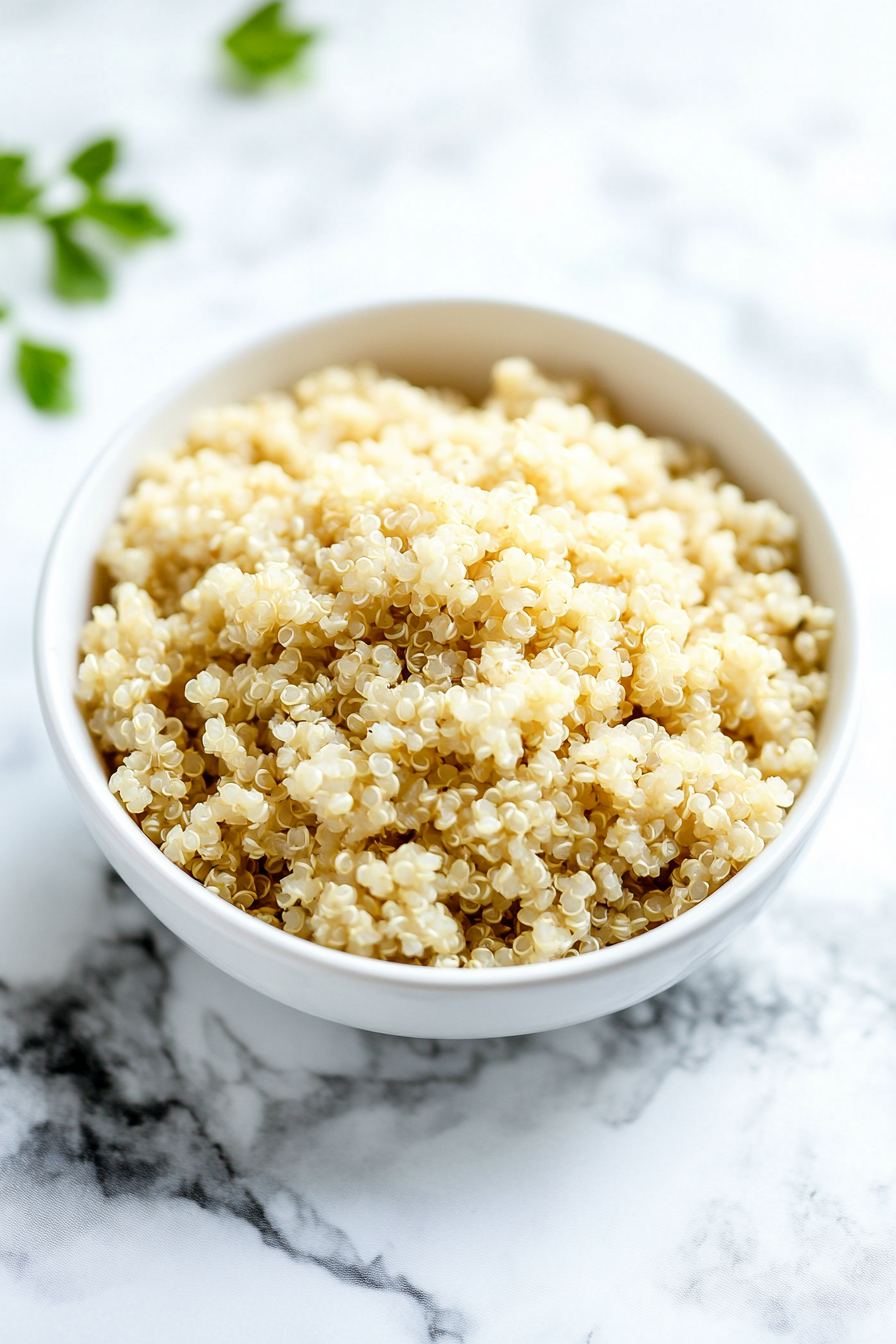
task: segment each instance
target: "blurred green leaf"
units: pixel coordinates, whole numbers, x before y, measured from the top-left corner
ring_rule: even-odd
[[[111,281],[106,267],[97,255],[74,239],[71,232],[71,215],[54,217],[46,221],[52,235],[54,251],[52,278],[52,288],[57,295],[68,302],[96,302],[107,298],[111,288]]]
[[[16,364],[16,374],[32,406],[45,413],[63,413],[73,409],[74,401],[70,380],[72,363],[70,355],[64,351],[45,346],[23,339],[18,344]]]
[[[133,201],[114,201],[98,195],[92,195],[81,209],[80,213],[121,237],[133,242],[169,237],[174,231],[173,227],[156,213],[152,206],[145,202]]]
[[[115,137],[105,137],[87,144],[67,162],[66,172],[82,184],[76,203],[67,211],[51,214],[41,204],[44,187],[33,182],[27,154],[0,153],[0,216],[28,215],[34,228],[46,232],[52,253],[49,277],[52,290],[61,299],[71,303],[96,302],[106,299],[111,291],[111,274],[102,253],[90,243],[89,231],[94,225],[124,241],[135,243],[167,237],[175,230],[147,201],[117,200],[106,195],[104,182],[119,161],[120,143]],[[74,406],[70,382],[72,362],[69,353],[22,338],[15,345],[15,373],[31,404],[42,412],[63,412]],[[0,323],[12,314],[9,305],[0,300]]]
[[[119,144],[115,138],[104,138],[87,146],[72,159],[67,166],[70,173],[89,186],[94,187],[112,170],[118,160]]]
[[[16,154],[1,154],[0,159],[0,215],[17,215],[26,213],[32,204],[40,196],[41,188],[28,180],[27,156]]]
[[[284,20],[282,0],[276,0],[263,6],[251,14],[222,39],[223,47],[236,62],[243,72],[256,81],[261,81],[296,67],[301,58],[318,38],[316,30],[291,28]]]

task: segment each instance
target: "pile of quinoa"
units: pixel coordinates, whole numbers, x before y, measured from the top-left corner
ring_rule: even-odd
[[[816,720],[827,693],[824,659],[834,614],[800,591],[794,520],[771,501],[748,502],[700,450],[612,423],[606,403],[574,382],[551,383],[522,358],[497,363],[488,400],[475,408],[454,392],[424,390],[366,367],[326,369],[300,380],[293,395],[268,395],[201,414],[182,443],[145,461],[98,558],[110,596],[83,629],[78,695],[120,801],[167,857],[225,900],[284,932],[356,954],[441,967],[508,966],[591,952],[677,917],[706,898],[780,833],[786,812],[814,765]]]

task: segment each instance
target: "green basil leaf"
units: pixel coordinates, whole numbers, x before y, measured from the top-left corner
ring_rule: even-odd
[[[59,297],[69,302],[92,302],[104,300],[110,292],[111,283],[107,268],[96,254],[75,240],[70,230],[70,217],[60,216],[47,221],[53,241],[54,249],[52,280],[52,288]]]
[[[22,339],[18,344],[16,364],[16,373],[21,384],[32,405],[38,410],[48,413],[63,413],[72,409],[74,401],[70,380],[72,362],[69,354],[64,351],[44,346]]]
[[[80,213],[123,238],[135,242],[168,237],[174,232],[173,227],[156,213],[148,203],[137,201],[113,201],[98,195],[92,195],[81,209]]]
[[[118,158],[119,146],[117,140],[110,138],[104,138],[87,146],[74,157],[67,166],[70,173],[89,186],[96,186],[114,167]]]
[[[316,30],[291,28],[284,21],[282,0],[275,0],[254,12],[223,38],[223,46],[245,74],[260,81],[295,67],[302,56],[318,37]]]
[[[40,196],[41,188],[28,181],[28,168],[26,156],[15,154],[0,154],[0,215],[16,215],[26,213],[34,201]]]
[[[11,310],[11,306],[7,303],[1,300],[0,301],[0,322],[5,320],[10,316]]]

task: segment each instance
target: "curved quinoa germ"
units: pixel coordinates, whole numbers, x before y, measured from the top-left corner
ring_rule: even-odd
[[[422,390],[368,368],[331,368],[302,379],[295,391],[201,414],[181,446],[148,459],[100,553],[112,593],[83,630],[79,698],[109,765],[111,788],[163,853],[223,898],[291,934],[358,954],[442,966],[501,966],[563,957],[632,937],[700,902],[779,834],[787,807],[813,767],[816,717],[827,695],[823,663],[834,614],[802,593],[796,576],[795,521],[770,501],[747,502],[700,451],[611,424],[604,404],[573,383],[550,383],[524,359],[506,359],[493,370],[493,395],[479,408],[454,393]]]

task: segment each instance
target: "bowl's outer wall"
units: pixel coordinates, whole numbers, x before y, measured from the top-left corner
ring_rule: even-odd
[[[855,630],[848,578],[828,522],[796,469],[763,429],[725,394],[679,362],[624,335],[575,318],[511,305],[436,301],[353,312],[284,333],[220,365],[126,428],[97,461],[63,517],[45,568],[36,626],[38,685],[50,736],[92,832],[110,861],[155,914],[200,954],[255,988],[306,1012],[369,1029],[410,1035],[473,1037],[544,1030],[612,1012],[660,991],[712,956],[768,900],[816,826],[845,760],[854,703]],[[752,497],[772,497],[800,519],[803,574],[810,593],[837,609],[838,625],[830,662],[831,696],[821,730],[822,762],[792,810],[784,835],[702,907],[630,944],[555,966],[492,972],[448,972],[374,964],[286,937],[222,902],[169,863],[126,815],[108,790],[105,774],[72,696],[80,631],[94,591],[94,556],[145,454],[180,438],[192,414],[208,406],[247,399],[260,390],[289,387],[302,374],[330,364],[368,361],[421,384],[458,387],[479,399],[486,390],[490,365],[507,354],[525,354],[549,373],[582,376],[608,393],[627,418],[648,431],[708,443],[727,473]]]
[[[474,982],[463,995],[436,974],[422,987],[390,983],[385,993],[351,974],[351,968],[309,963],[298,970],[291,956],[247,957],[241,930],[227,927],[213,917],[200,918],[134,860],[133,851],[91,826],[92,831],[115,869],[155,915],[195,951],[243,983],[294,1008],[333,1021],[378,1032],[412,1036],[468,1039],[522,1034],[563,1027],[618,1011],[667,989],[715,956],[728,941],[756,916],[779,887],[800,854],[795,850],[761,887],[754,900],[733,906],[724,919],[677,946],[672,954],[666,949],[633,961],[605,966],[602,976],[524,983],[511,974],[498,993],[471,971]]]

